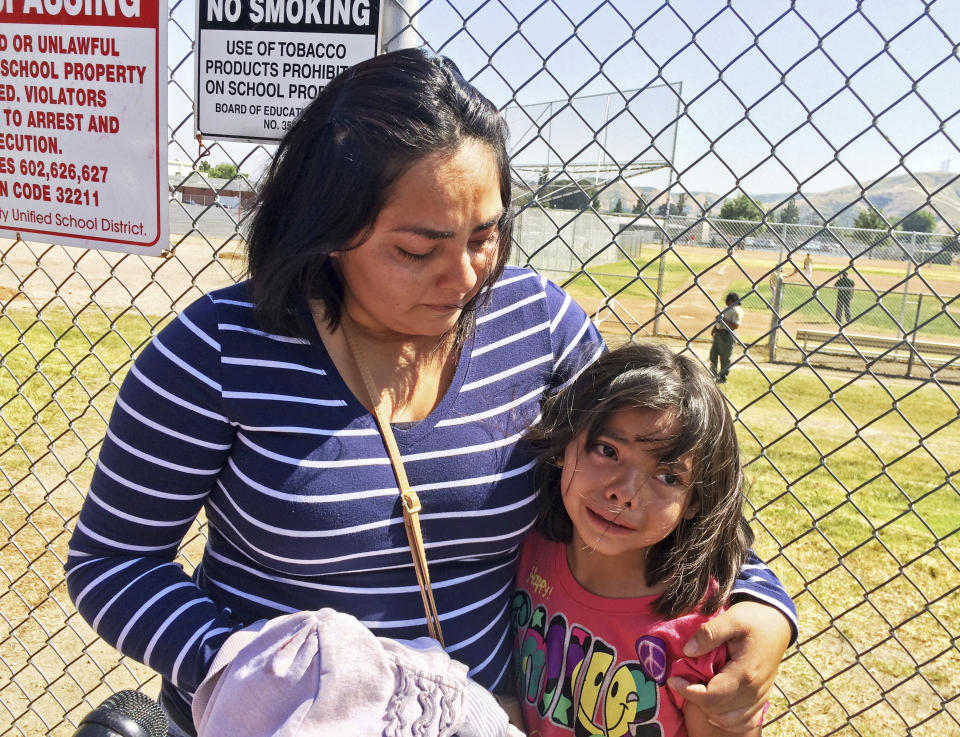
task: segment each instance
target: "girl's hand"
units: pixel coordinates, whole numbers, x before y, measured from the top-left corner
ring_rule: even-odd
[[[705,623],[684,647],[684,654],[691,658],[703,655],[725,642],[730,660],[707,684],[690,684],[680,678],[672,678],[667,682],[680,696],[698,706],[715,726],[734,733],[747,733],[760,723],[764,706],[774,682],[780,662],[791,638],[791,627],[786,617],[772,606],[752,601],[741,601],[731,606],[727,611]]]

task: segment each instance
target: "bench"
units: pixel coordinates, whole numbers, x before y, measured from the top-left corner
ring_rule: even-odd
[[[925,358],[930,355],[950,357],[936,360],[940,364],[960,355],[960,344],[923,339],[914,339],[902,337],[870,335],[811,329],[798,329],[796,333],[796,342],[801,345],[802,352],[806,355],[815,351],[823,354],[864,356],[872,358],[907,359],[914,354],[922,354]]]

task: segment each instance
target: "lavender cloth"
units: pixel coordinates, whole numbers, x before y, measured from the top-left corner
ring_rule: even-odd
[[[487,692],[468,678],[466,666],[450,658],[435,641],[425,637],[407,642],[377,637],[353,617],[328,608],[263,620],[232,635],[217,654],[209,673],[195,694],[192,709],[198,737],[316,737],[324,735],[350,735],[354,737],[501,737],[521,734],[507,725],[506,715]]]

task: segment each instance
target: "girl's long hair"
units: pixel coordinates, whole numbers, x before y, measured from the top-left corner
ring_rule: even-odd
[[[665,584],[664,592],[656,599],[655,608],[663,617],[672,618],[700,607],[704,613],[713,613],[727,600],[753,538],[743,514],[744,480],[735,428],[723,396],[698,359],[686,354],[676,354],[665,346],[654,344],[627,344],[600,357],[571,384],[545,401],[540,422],[527,436],[537,456],[535,478],[540,510],[537,527],[549,539],[568,544],[572,539],[572,523],[564,508],[560,486],[562,469],[557,465],[569,443],[581,437],[587,447],[594,443],[612,415],[620,410],[636,408],[668,413],[676,418],[678,430],[661,452],[661,461],[670,462],[690,453],[692,464],[690,504],[697,505],[696,513],[646,552],[646,585]],[[712,580],[719,586],[711,591]]]

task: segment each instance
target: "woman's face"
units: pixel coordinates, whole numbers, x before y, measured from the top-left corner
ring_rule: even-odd
[[[345,308],[353,320],[369,331],[389,336],[440,336],[455,327],[464,306],[476,293],[494,265],[498,254],[498,223],[503,212],[497,163],[493,151],[485,144],[468,139],[451,155],[431,155],[415,163],[394,183],[386,203],[374,222],[371,234],[359,246],[335,253],[344,283]]]

